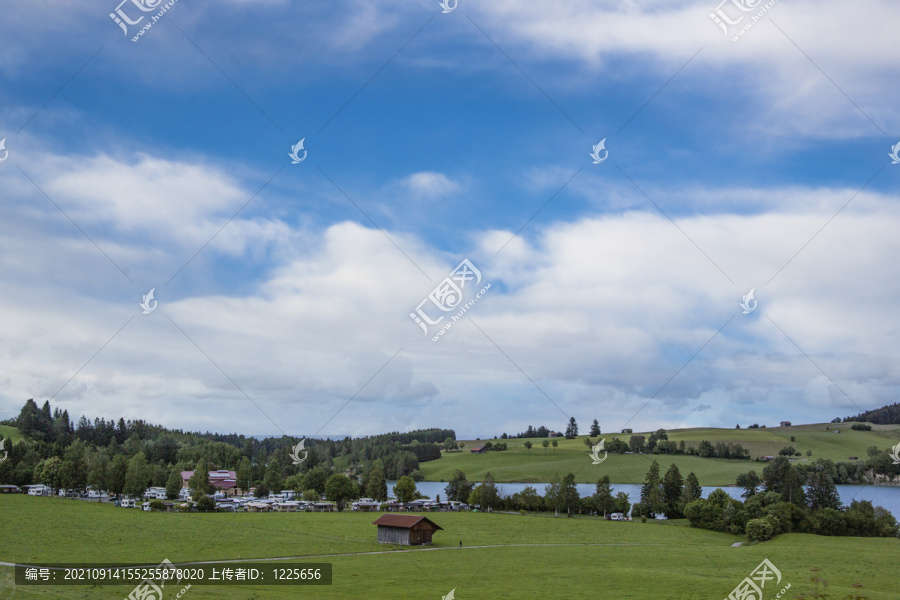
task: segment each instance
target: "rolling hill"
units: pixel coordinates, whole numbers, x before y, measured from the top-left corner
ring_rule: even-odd
[[[524,445],[525,439],[506,439],[507,451],[472,454],[470,449],[489,440],[468,440],[463,452],[443,452],[441,459],[422,463],[419,468],[427,481],[445,481],[451,478],[456,469],[461,469],[470,480],[481,480],[489,470],[497,482],[548,482],[555,472],[563,475],[572,471],[579,483],[592,483],[607,473],[614,483],[641,483],[652,461],[657,460],[664,469],[674,462],[684,476],[691,471],[695,472],[702,485],[733,485],[737,475],[753,469],[760,473],[764,465],[755,461],[718,459],[684,455],[612,454],[600,465],[593,465],[584,442],[585,435],[573,440],[558,438],[559,448],[541,448],[542,439],[531,439],[533,446],[529,451]],[[900,441],[900,425],[872,425],[872,431],[858,431],[850,429],[851,423],[823,423],[786,427],[751,429],[727,429],[705,428],[667,430],[669,440],[697,447],[702,440],[740,443],[749,450],[752,458],[777,455],[781,448],[792,444],[802,455],[798,462],[808,462],[820,458],[843,462],[854,456],[864,460],[871,445],[884,451]],[[618,434],[619,438],[627,441],[631,434]],[[610,439],[617,434],[605,434],[599,437]],[[649,432],[634,432],[649,438]],[[811,458],[805,455],[808,450],[812,452]]]

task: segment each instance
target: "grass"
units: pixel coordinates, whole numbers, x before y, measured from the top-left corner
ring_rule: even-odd
[[[10,439],[12,443],[18,443],[23,437],[16,427],[5,425],[0,425],[0,437],[6,439]],[[7,444],[6,448],[7,452],[9,450],[9,446]]]
[[[451,478],[456,469],[462,469],[470,480],[481,480],[489,470],[497,482],[517,482],[536,483],[549,481],[554,474],[575,473],[577,482],[592,483],[607,473],[614,483],[641,483],[653,459],[658,460],[664,470],[673,462],[685,476],[690,471],[695,472],[703,486],[733,485],[738,474],[753,469],[760,473],[764,465],[755,462],[704,458],[682,455],[610,455],[601,465],[592,465],[584,441],[585,435],[573,440],[557,439],[560,447],[544,449],[541,445],[542,439],[532,439],[532,450],[524,448],[524,439],[501,440],[507,443],[508,451],[473,454],[468,450],[488,440],[465,441],[466,446],[463,452],[444,453],[441,459],[422,463],[419,468],[428,481],[445,481]],[[865,461],[867,448],[874,445],[883,451],[900,441],[900,425],[873,425],[873,431],[852,431],[849,423],[836,424],[816,424],[760,429],[721,429],[707,428],[672,430],[667,432],[670,440],[698,447],[701,440],[740,443],[751,452],[751,457],[775,455],[785,446],[792,445],[802,453],[801,462],[824,458],[836,461],[848,461],[851,455]],[[610,439],[615,435],[626,442],[631,434],[604,434],[599,437]],[[812,450],[812,456],[807,459],[806,450]],[[650,437],[648,432],[634,434]]]
[[[353,553],[349,556],[309,558],[308,562],[332,562],[335,583],[317,587],[193,586],[184,599],[315,598],[319,599],[438,598],[455,589],[458,598],[515,599],[545,597],[687,598],[724,597],[766,557],[775,564],[792,587],[786,598],[812,590],[807,581],[811,567],[821,567],[832,597],[845,597],[856,580],[865,583],[864,593],[872,600],[896,599],[896,566],[900,548],[898,539],[826,538],[792,533],[763,544],[731,549],[738,537],[689,528],[682,522],[620,523],[587,518],[471,513],[439,513],[428,515],[446,531],[436,532],[434,550],[381,554],[359,554],[395,549],[374,543],[376,513],[204,514],[153,513],[64,499],[0,495],[0,561],[137,562],[185,561]],[[11,567],[0,567],[0,599],[125,598],[133,586],[13,587]]]

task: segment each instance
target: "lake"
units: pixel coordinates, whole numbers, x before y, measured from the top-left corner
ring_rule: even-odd
[[[856,485],[836,485],[843,504],[848,505],[854,500],[870,500],[874,506],[881,506],[890,511],[895,517],[900,515],[900,487],[891,487]],[[539,494],[543,496],[546,483],[531,484],[517,483],[497,483],[501,496],[507,496],[521,491],[528,486],[535,488]],[[446,500],[445,488],[447,483],[423,481],[416,484],[419,492],[432,499],[439,495]],[[627,493],[632,504],[639,499],[641,486],[636,484],[612,484],[613,494],[620,492]],[[714,489],[722,489],[733,498],[741,500],[742,488],[734,487],[702,487],[702,495],[705,499]],[[585,497],[593,495],[596,490],[595,484],[576,484],[577,489],[580,496]],[[396,481],[388,481],[388,489],[390,495]]]

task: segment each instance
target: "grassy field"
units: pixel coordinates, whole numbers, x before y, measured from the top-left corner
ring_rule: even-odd
[[[786,598],[812,590],[807,581],[812,567],[821,567],[832,597],[841,598],[852,591],[852,582],[863,581],[865,594],[872,600],[896,599],[896,567],[900,552],[900,539],[829,538],[791,534],[763,544],[731,549],[738,537],[688,528],[681,522],[618,523],[596,519],[473,513],[439,513],[428,515],[446,531],[436,532],[434,549],[377,553],[398,548],[375,543],[374,513],[210,514],[151,513],[63,499],[0,495],[0,561],[112,562],[116,561],[160,563],[165,557],[174,562],[300,556],[334,565],[334,584],[314,587],[194,586],[182,597],[188,599],[316,598],[321,599],[439,598],[456,588],[456,597],[502,599],[588,597],[692,599],[724,597],[766,557],[776,565],[791,588]],[[0,567],[0,598],[125,598],[134,586],[14,587],[11,567]]]
[[[17,428],[10,426],[4,425],[0,425],[0,437],[3,437],[5,439],[11,439],[13,443],[17,443],[22,439],[22,435],[19,432]],[[6,449],[8,450],[9,446],[7,445]]]
[[[614,483],[642,483],[652,459],[658,460],[665,470],[671,463],[677,464],[683,476],[692,471],[696,473],[702,485],[732,485],[738,474],[754,468],[759,473],[764,465],[755,462],[705,458],[681,455],[610,455],[601,465],[592,465],[584,441],[585,435],[573,440],[558,439],[559,448],[542,449],[542,439],[532,439],[533,447],[529,450],[524,447],[524,439],[501,440],[508,444],[508,451],[473,454],[468,450],[488,440],[466,440],[464,452],[444,453],[441,459],[422,463],[419,468],[428,481],[445,481],[450,479],[456,469],[462,469],[470,480],[479,480],[489,470],[498,482],[547,482],[555,474],[575,473],[578,483],[592,483],[607,473]],[[847,462],[852,455],[865,460],[867,447],[876,446],[884,451],[900,441],[900,425],[873,425],[872,431],[853,431],[849,423],[836,424],[815,424],[762,429],[716,429],[710,428],[671,430],[667,432],[670,440],[698,447],[701,440],[740,443],[751,452],[751,457],[777,455],[781,448],[791,444],[803,454],[800,462],[822,458]],[[627,441],[631,434],[619,434],[619,438]],[[611,439],[614,434],[605,434],[599,437]],[[811,459],[806,457],[806,450],[812,450]],[[649,432],[635,433],[649,437]]]

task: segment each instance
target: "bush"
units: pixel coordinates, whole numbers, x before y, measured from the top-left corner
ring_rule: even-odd
[[[646,516],[642,516],[641,518],[641,522],[644,523],[648,522],[647,521],[647,517]]]
[[[149,506],[151,510],[160,510],[165,511],[166,507],[165,503],[161,500],[155,499],[150,502]]]
[[[772,538],[774,529],[769,520],[761,518],[749,520],[746,526],[747,536],[750,541],[765,541]]]
[[[851,426],[852,431],[853,430],[865,431],[869,431],[872,429],[870,425],[861,423],[856,423]]]
[[[197,501],[196,506],[197,510],[201,512],[210,512],[216,510],[216,505],[215,501],[211,498],[207,496],[203,496]]]

